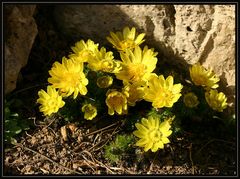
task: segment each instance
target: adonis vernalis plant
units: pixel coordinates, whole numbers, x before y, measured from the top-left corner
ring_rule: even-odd
[[[127,143],[128,146],[135,138],[139,138],[135,146],[140,147],[145,152],[150,151],[154,152],[164,148],[165,144],[170,143],[170,136],[175,123],[172,123],[171,117],[163,117],[165,113],[172,113],[171,109],[174,109],[174,104],[178,102],[181,103],[179,106],[190,111],[201,108],[202,99],[206,100],[206,106],[213,110],[221,112],[228,107],[226,94],[217,91],[219,78],[212,70],[208,70],[198,63],[192,65],[189,69],[190,78],[192,81],[190,89],[185,90],[182,82],[177,79],[175,75],[169,74],[165,78],[163,74],[156,74],[154,70],[158,67],[158,52],[146,45],[143,48],[139,46],[145,41],[145,33],[138,34],[135,28],[125,27],[122,32],[118,31],[115,33],[111,32],[107,39],[111,43],[118,54],[117,59],[114,51],[109,51],[104,47],[99,47],[99,44],[89,39],[87,41],[81,40],[77,42],[71,47],[72,51],[67,57],[63,57],[61,62],[55,61],[49,71],[50,76],[48,79],[49,85],[46,92],[42,88],[38,93],[39,97],[36,102],[40,104],[39,109],[46,116],[56,113],[63,108],[65,104],[64,99],[69,98],[75,101],[79,105],[76,109],[87,121],[92,120],[99,119],[99,116],[107,114],[116,117],[118,115],[132,115],[130,108],[136,107],[136,104],[144,101],[151,102],[150,107],[155,110],[149,115],[145,115],[140,111],[135,111],[141,118],[137,117],[130,123],[135,124],[137,130],[133,131],[134,136]],[[113,158],[118,157],[112,154],[110,147],[107,147],[107,156]],[[194,89],[201,91],[195,94]],[[122,142],[116,142],[114,145],[120,144]],[[163,111],[160,116],[158,111]],[[201,93],[203,88],[205,93]],[[182,100],[179,99],[183,96]]]

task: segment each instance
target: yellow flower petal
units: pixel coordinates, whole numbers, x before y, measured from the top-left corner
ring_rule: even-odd
[[[97,108],[93,105],[89,103],[84,105],[83,105],[81,110],[82,110],[83,113],[84,111],[84,118],[88,120],[91,120],[96,117],[97,113]]]
[[[168,76],[166,80],[165,80],[163,75],[158,76],[156,75],[150,75],[149,79],[148,84],[149,85],[144,88],[145,95],[142,97],[147,101],[152,102],[152,106],[155,108],[170,107],[172,107],[175,102],[177,102],[181,95],[181,89],[184,87],[180,84],[173,84],[173,78],[172,76]]]
[[[138,130],[140,131],[147,132],[149,130],[141,124],[140,123],[136,123],[135,125]]]
[[[52,77],[48,78],[48,82],[52,84],[53,87],[57,88],[62,92],[64,92],[66,96],[75,95],[72,97],[76,98],[80,92],[81,95],[85,95],[87,92],[86,87],[85,87],[88,83],[88,81],[85,76],[83,72],[83,67],[82,63],[76,63],[74,60],[63,57],[62,62],[62,64],[58,63],[54,63],[54,64],[49,73]],[[60,75],[55,75],[58,74]]]
[[[143,147],[145,152],[151,149],[152,152],[156,152],[159,148],[164,148],[164,143],[168,143],[170,142],[168,138],[167,138],[172,132],[172,131],[168,129],[171,127],[169,123],[170,118],[164,122],[160,123],[160,119],[156,117],[151,116],[146,119],[147,118],[142,118],[141,123],[136,123],[135,125],[137,129],[132,134],[141,139],[138,141],[137,141],[136,145],[140,147]]]
[[[134,135],[140,138],[144,138],[144,137],[146,134],[144,132],[136,130],[136,131],[133,132]]]
[[[122,62],[122,67],[120,71],[116,74],[117,79],[121,80],[128,83],[137,83],[146,82],[151,75],[150,75],[155,68],[156,67],[157,59],[153,54],[152,49],[148,49],[147,51],[143,51],[138,45],[134,50],[133,53],[131,50],[127,49],[123,52],[120,53],[121,58]],[[145,59],[147,59],[147,63],[146,64]],[[146,54],[150,54],[148,55],[146,57]]]
[[[40,112],[43,112],[45,116],[50,115],[53,113],[56,113],[59,109],[63,107],[65,103],[66,102],[62,101],[62,97],[60,96],[56,90],[56,89],[51,86],[48,86],[47,88],[47,92],[43,91],[45,90],[40,90],[38,93],[39,97],[36,102],[41,104],[39,108]]]
[[[205,98],[209,106],[214,110],[219,112],[223,112],[223,110],[227,108],[227,105],[226,100],[227,102],[227,98],[221,91],[219,94],[217,90],[212,90],[212,89],[206,92],[205,93]]]
[[[217,82],[220,80],[216,75],[211,69],[209,70],[205,69],[204,67],[199,64],[201,63],[196,63],[189,68],[190,76],[194,84],[198,86],[202,86],[208,88],[217,88],[218,86]]]
[[[116,90],[109,89],[107,93],[106,92],[107,97],[105,101],[108,107],[108,109],[112,109],[110,110],[108,110],[110,115],[113,115],[115,110],[119,115],[124,114],[127,112],[127,101],[126,96],[122,93]]]
[[[108,35],[107,39],[113,46],[115,48],[120,51],[125,51],[127,49],[132,49],[144,42],[144,39],[143,39],[145,35],[144,33],[137,35],[136,30],[134,27],[130,29],[129,27],[125,27],[122,32],[117,31],[116,33],[110,32],[110,38]]]
[[[165,144],[170,143],[169,139],[166,137],[162,137],[162,142]]]
[[[146,144],[144,148],[144,150],[145,152],[152,148],[153,144],[154,143],[150,142]]]
[[[136,142],[137,147],[138,146],[141,146],[147,144],[147,141],[144,139],[140,139],[140,140]]]

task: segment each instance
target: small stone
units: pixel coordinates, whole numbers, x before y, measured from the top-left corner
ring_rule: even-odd
[[[31,143],[32,145],[36,144],[37,140],[36,137],[33,136],[31,139]]]
[[[75,163],[73,163],[73,169],[77,169],[79,165]]]

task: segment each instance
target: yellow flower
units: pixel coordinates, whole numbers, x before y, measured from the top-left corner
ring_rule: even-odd
[[[183,87],[180,83],[178,84],[173,84],[173,78],[172,76],[168,76],[165,81],[163,74],[158,77],[156,74],[152,74],[149,80],[148,84],[149,85],[145,87],[144,92],[145,92],[144,99],[147,101],[152,102],[152,106],[155,108],[170,107],[172,107],[175,102],[177,102],[181,95],[181,90]]]
[[[92,120],[95,116],[96,118],[97,112],[97,108],[91,104],[86,104],[82,106],[82,112],[84,112],[84,118],[87,120]]]
[[[190,76],[194,84],[198,86],[202,86],[208,88],[214,88],[214,89],[218,87],[217,81],[218,82],[220,80],[212,70],[208,70],[204,68],[204,67],[199,64],[201,63],[196,63],[196,64],[189,68],[190,74]]]
[[[141,123],[143,124],[137,123],[135,125],[137,129],[133,133],[134,135],[140,138],[141,139],[137,141],[136,145],[140,147],[144,147],[144,151],[147,152],[150,148],[152,152],[156,152],[159,148],[162,149],[164,148],[164,144],[170,143],[169,139],[167,138],[171,135],[172,131],[170,130],[169,130],[171,126],[170,127],[170,122],[167,120],[161,123],[160,122],[159,118],[153,118],[151,115],[148,119],[144,118],[142,118]]]
[[[59,109],[65,105],[65,103],[62,99],[62,98],[58,93],[52,86],[48,86],[47,88],[47,92],[43,91],[45,90],[40,90],[38,93],[39,97],[36,102],[41,104],[40,109],[40,111],[44,113],[45,116],[50,115],[53,113],[56,113]]]
[[[137,101],[141,101],[143,98],[144,94],[144,90],[142,86],[140,85],[142,84],[136,83],[131,84],[129,83],[124,83],[123,93],[127,96],[127,101],[129,106],[135,106],[135,105]]]
[[[71,47],[71,48],[74,53],[70,54],[69,57],[77,61],[78,62],[87,62],[89,59],[94,57],[96,52],[97,50],[98,52],[98,44],[96,44],[91,40],[89,38],[85,44],[84,40],[80,40],[79,42],[75,43],[75,46]]]
[[[49,73],[51,76],[51,78],[48,78],[48,82],[52,84],[54,88],[58,88],[61,93],[65,96],[70,96],[72,93],[74,99],[77,97],[79,93],[82,95],[86,95],[87,91],[86,85],[88,84],[88,80],[83,72],[83,63],[75,63],[73,60],[63,57],[62,62],[62,64],[58,62],[55,62]]]
[[[110,115],[114,115],[114,111],[118,113],[119,115],[124,114],[128,113],[127,112],[127,101],[126,96],[122,93],[116,90],[112,89],[108,90],[108,91],[106,95],[107,96],[106,101],[105,101],[108,107],[108,114]]]
[[[104,76],[97,78],[97,86],[101,88],[107,88],[112,85],[113,81],[113,78],[112,77],[107,75],[108,76]]]
[[[143,39],[146,33],[142,33],[138,35],[136,33],[136,29],[133,27],[130,31],[129,27],[125,27],[122,32],[119,31],[115,33],[111,32],[110,31],[110,35],[111,37],[108,36],[107,39],[113,46],[115,48],[120,51],[125,51],[127,49],[132,49],[141,44],[146,40]]]
[[[100,50],[101,51],[96,51],[95,56],[94,58],[89,58],[88,62],[88,66],[91,70],[96,71],[100,71],[114,73],[118,72],[120,69],[120,63],[118,61],[114,60],[113,52],[109,51],[110,52],[106,52],[106,50],[103,46]]]
[[[223,109],[227,108],[227,98],[224,93],[220,92],[219,94],[217,90],[210,90],[206,92],[205,93],[205,98],[207,102],[212,109],[217,111],[219,112],[223,112]]]
[[[185,105],[190,108],[196,107],[199,103],[199,102],[197,97],[194,93],[190,92],[184,95],[184,99],[183,100]]]
[[[138,46],[134,49],[133,53],[131,50],[126,50],[126,52],[125,53],[121,52],[120,54],[122,61],[122,70],[121,70],[116,74],[116,78],[127,82],[133,83],[141,81],[146,81],[150,75],[153,70],[155,69],[157,61],[156,54],[157,56],[157,52],[154,52],[153,49],[149,49],[146,45],[143,50]]]

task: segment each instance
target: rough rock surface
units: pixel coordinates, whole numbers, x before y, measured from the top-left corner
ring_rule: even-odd
[[[61,29],[66,34],[79,40],[79,38],[85,39],[89,38],[103,45],[107,43],[106,38],[110,31],[122,30],[124,26],[135,26],[139,32],[146,32],[146,44],[155,48],[161,52],[166,58],[174,63],[180,63],[187,68],[189,64],[199,62],[206,67],[211,67],[221,78],[223,88],[221,89],[230,96],[234,96],[235,92],[235,5],[69,5],[65,6],[55,6],[55,19]]]
[[[19,73],[22,67],[24,67],[27,63],[29,54],[35,38],[37,34],[37,26],[33,17],[33,14],[35,10],[36,5],[5,5],[4,18],[6,25],[4,30],[5,32],[5,90],[5,94],[9,93],[16,88],[16,84]]]
[[[186,63],[192,64],[198,62],[209,68],[212,67],[216,74],[221,77],[222,86],[225,86],[224,91],[226,93],[231,97],[235,92],[235,10],[234,6],[228,5],[209,5],[189,6],[185,6],[179,5],[175,6],[176,12],[175,19],[176,25],[175,50],[188,62]]]

